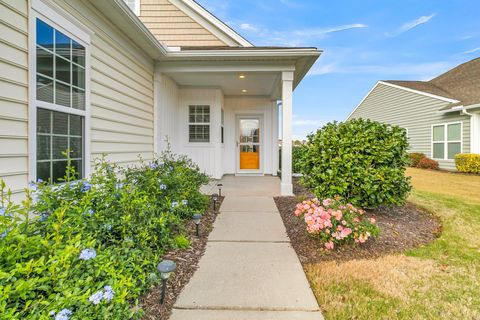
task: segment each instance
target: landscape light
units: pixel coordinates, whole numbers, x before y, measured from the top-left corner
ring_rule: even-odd
[[[196,225],[196,236],[199,237],[199,226],[201,221],[202,215],[200,214],[194,214],[192,218]]]
[[[173,271],[174,272],[176,269],[176,263],[170,260],[163,260],[158,264],[157,269],[161,275],[162,283],[161,296],[160,300],[160,304],[163,304],[164,302],[166,291],[166,287],[167,281]]]
[[[219,198],[218,194],[214,194],[212,195],[213,203],[213,210],[216,211],[216,204]]]

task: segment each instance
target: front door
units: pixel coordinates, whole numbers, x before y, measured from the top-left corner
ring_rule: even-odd
[[[239,148],[239,167],[241,171],[260,171],[260,159],[261,137],[260,122],[260,118],[241,118],[238,123],[239,127],[238,133],[239,135],[239,140],[238,144]]]

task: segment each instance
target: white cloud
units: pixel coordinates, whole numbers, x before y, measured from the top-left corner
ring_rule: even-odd
[[[257,31],[260,29],[248,23],[243,23],[239,25],[242,30],[251,31]]]
[[[472,49],[461,53],[464,55],[466,55],[478,52],[480,51],[480,47],[479,47]]]
[[[320,128],[325,125],[326,121],[318,119],[307,119],[301,118],[294,114],[292,123],[293,125],[293,133],[292,138],[295,140],[302,140],[306,139],[306,136]]]
[[[436,14],[434,13],[428,16],[422,16],[418,18],[411,21],[407,22],[394,32],[392,33],[385,33],[386,36],[388,36],[392,37],[409,31],[421,25],[429,22]]]
[[[350,24],[331,27],[316,29],[311,29],[299,30],[293,31],[293,35],[294,34],[301,37],[316,38],[323,38],[329,34],[358,28],[367,28],[367,25],[358,23],[354,24]]]
[[[299,8],[304,7],[304,5],[299,3],[295,1],[285,0],[280,0],[280,4],[281,3],[286,6],[289,7],[295,8]]]
[[[333,64],[329,64],[323,65],[320,63],[321,64],[317,65],[314,67],[309,71],[307,76],[310,76],[328,74],[335,73],[336,71],[336,65],[332,63]]]
[[[262,45],[273,45],[294,46],[311,45],[313,40],[318,40],[323,39],[334,33],[360,28],[367,28],[368,26],[364,24],[356,23],[354,24],[350,24],[330,27],[305,29],[291,30],[280,31],[278,30],[272,30],[265,28],[259,28],[249,24],[241,28],[246,30],[252,27],[256,28],[256,32],[253,36],[257,38],[257,42]]]
[[[300,119],[296,120],[293,120],[292,122],[293,126],[320,126],[324,124],[324,121],[312,119]]]
[[[450,69],[459,63],[453,62],[440,61],[442,62],[422,63],[415,64],[411,63],[407,63],[379,65],[348,65],[332,64],[323,66],[320,64],[311,69],[307,76],[311,76],[336,73],[337,74],[373,74],[378,75],[378,78],[386,80],[390,77],[411,77],[417,80],[428,80]]]

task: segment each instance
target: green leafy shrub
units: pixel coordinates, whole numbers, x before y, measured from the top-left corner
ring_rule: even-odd
[[[407,151],[408,145],[405,130],[397,126],[389,126],[369,120],[357,119],[342,123],[329,123],[315,133],[309,136],[301,166],[303,175],[302,182],[308,187],[321,199],[332,198],[338,196],[358,207],[371,208],[383,205],[401,205],[405,202],[411,188],[410,179],[404,175],[409,161]]]
[[[425,169],[438,170],[439,168],[439,163],[435,160],[426,157],[422,159],[421,159],[417,165],[416,167],[421,169]]]
[[[427,157],[426,156],[424,153],[409,153],[410,165],[410,167],[417,167],[419,162],[423,159]]]
[[[185,158],[166,153],[153,162],[137,168],[120,168],[104,161],[99,161],[89,181],[70,181],[71,174],[67,174],[65,184],[51,185],[45,182],[33,183],[22,206],[12,203],[3,183],[0,210],[0,314],[6,319],[72,319],[139,319],[143,312],[137,306],[139,296],[159,281],[156,275],[156,265],[164,253],[171,248],[186,248],[189,243],[183,232],[185,221],[195,213],[204,213],[209,199],[199,192],[200,186],[208,182],[208,177],[200,172],[192,162]]]
[[[302,143],[302,145],[296,145],[292,147],[292,167],[293,173],[299,173],[301,172],[301,168],[302,158],[304,156],[305,152],[305,147]]]
[[[461,172],[479,174],[480,172],[480,154],[457,154],[455,157],[455,162],[457,170]]]

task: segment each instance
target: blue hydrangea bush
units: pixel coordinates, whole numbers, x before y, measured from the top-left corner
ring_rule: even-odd
[[[143,315],[138,303],[140,295],[160,281],[156,271],[156,265],[167,250],[186,247],[185,223],[196,213],[204,213],[209,200],[198,189],[210,179],[188,159],[167,152],[155,160],[136,167],[122,168],[103,160],[98,161],[89,180],[74,181],[75,173],[72,168],[67,170],[64,183],[55,185],[40,181],[31,184],[25,201],[19,205],[9,200],[11,195],[1,181],[0,226],[0,311],[1,319],[139,319]]]

